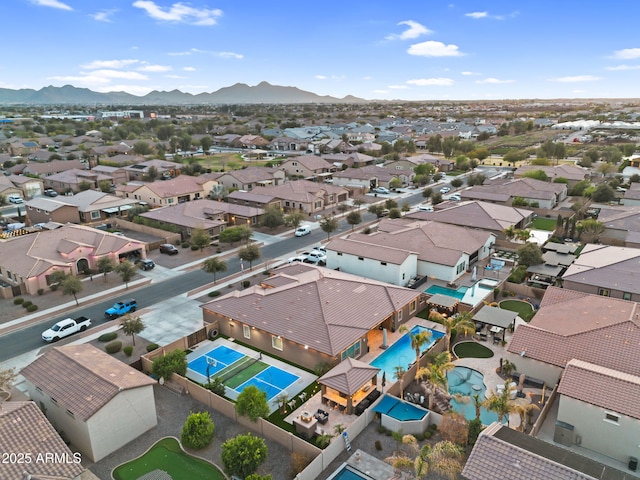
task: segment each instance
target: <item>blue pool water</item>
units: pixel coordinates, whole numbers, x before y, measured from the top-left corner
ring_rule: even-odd
[[[371,477],[345,464],[342,469],[333,474],[328,480],[371,480]]]
[[[430,285],[424,292],[432,295],[439,294],[445,295],[456,298],[462,301],[469,287],[461,287],[456,290],[449,288],[444,287],[437,285]]]
[[[447,378],[449,386],[449,393],[454,394],[458,393],[470,397],[477,393],[483,401],[486,397],[486,388],[483,374],[467,367],[458,366],[447,373]],[[475,406],[471,397],[467,402],[459,402],[452,398],[450,402],[452,409],[464,415],[467,420],[471,420],[475,418]],[[495,412],[489,411],[482,407],[480,413],[480,419],[484,425],[488,425],[498,420],[498,416]]]
[[[428,413],[427,411],[416,406],[389,395],[385,395],[383,399],[376,405],[373,411],[378,413],[382,413],[400,421],[422,420]]]
[[[374,367],[381,369],[380,376],[383,371],[386,375],[386,381],[392,383],[396,381],[395,374],[395,366],[401,366],[406,369],[416,358],[415,350],[411,346],[411,341],[410,334],[414,335],[422,331],[430,331],[433,340],[425,346],[422,351],[423,352],[430,348],[438,339],[444,336],[444,332],[440,332],[418,325],[412,328],[411,332],[404,335],[379,356],[370,363]]]

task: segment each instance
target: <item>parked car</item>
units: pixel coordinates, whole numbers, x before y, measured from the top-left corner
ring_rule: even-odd
[[[450,191],[450,187],[445,186],[440,189],[440,193],[445,194],[449,192]]]
[[[58,193],[54,190],[50,188],[44,190],[44,195],[50,197],[57,197],[58,195]]]
[[[309,225],[301,225],[303,226],[299,226],[295,232],[295,237],[299,237],[307,235],[311,233],[311,229]]]
[[[307,254],[307,259],[308,259],[310,263],[317,264],[320,262],[325,262],[326,264],[326,254],[318,250],[313,250]]]
[[[135,264],[139,266],[139,268],[145,271],[153,269],[155,267],[155,263],[150,259],[145,259],[139,258],[135,260]]]
[[[322,252],[325,256],[326,254],[326,247],[322,245],[318,246],[313,247],[313,250],[316,250]]]
[[[165,253],[169,255],[173,255],[178,254],[178,248],[171,244],[160,244],[159,249],[160,253]]]
[[[384,187],[376,187],[378,188],[374,188],[373,191],[374,193],[385,194],[389,194],[390,192],[390,190]]]
[[[298,255],[290,258],[287,261],[288,263],[303,262],[308,256],[310,252],[306,252],[306,251]]]
[[[42,333],[42,339],[47,342],[55,342],[62,338],[63,338],[78,332],[85,331],[91,324],[91,320],[83,315],[74,319],[70,318],[65,319],[58,322]]]
[[[9,202],[15,204],[19,204],[23,203],[23,198],[18,195],[14,194],[8,197]]]
[[[428,212],[433,212],[434,210],[433,206],[429,205],[419,205],[416,210]]]
[[[137,300],[133,299],[117,302],[110,308],[105,311],[104,316],[108,319],[112,320],[131,312],[135,312],[137,308]]]

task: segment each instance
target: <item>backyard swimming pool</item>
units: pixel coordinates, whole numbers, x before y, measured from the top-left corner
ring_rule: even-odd
[[[389,395],[385,395],[383,399],[376,405],[373,411],[378,413],[382,413],[390,417],[400,421],[408,421],[421,420],[429,413],[424,409],[409,403],[402,401],[396,397]]]
[[[475,417],[475,407],[471,395],[478,394],[481,400],[485,399],[486,388],[483,374],[467,367],[457,366],[447,373],[447,379],[449,386],[449,393],[453,395],[456,394],[461,394],[469,397],[468,401],[460,402],[453,398],[450,402],[452,409],[464,415],[467,420],[473,420]],[[496,412],[489,411],[482,407],[480,413],[480,419],[484,425],[488,425],[498,420],[498,416]]]
[[[444,336],[443,332],[436,331],[420,325],[415,325],[410,332],[404,335],[379,356],[369,364],[379,369],[386,374],[386,380],[392,382],[396,380],[395,375],[395,367],[400,366],[406,369],[416,358],[415,350],[411,346],[411,336],[423,331],[430,332],[432,341],[423,348],[422,353],[427,350],[440,338]]]
[[[328,480],[372,480],[371,477],[348,465],[343,464],[342,468],[329,477]]]
[[[470,286],[462,286],[456,289],[449,288],[438,285],[430,285],[424,292],[431,295],[439,294],[453,297],[466,304],[475,306],[486,299],[486,298],[498,284],[496,280],[484,278],[479,280]]]
[[[445,295],[456,298],[462,301],[469,287],[461,287],[457,289],[453,289],[444,287],[437,285],[430,285],[424,292],[432,295],[439,294]]]

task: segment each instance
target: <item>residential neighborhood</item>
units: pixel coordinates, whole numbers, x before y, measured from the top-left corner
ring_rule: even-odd
[[[542,104],[457,102],[385,108],[379,105],[261,105],[239,109],[147,106],[101,110],[87,105],[72,113],[25,106],[18,115],[7,110],[0,125],[0,382],[0,435],[12,461],[0,463],[0,478],[131,479],[181,478],[174,472],[194,467],[192,479],[439,479],[538,478],[599,480],[640,478],[639,361],[638,210],[632,199],[640,184],[635,136],[624,137],[596,122],[575,142],[562,127],[565,113],[591,120],[595,109],[582,103],[562,105],[549,101]],[[640,106],[599,105],[619,121],[640,114]],[[246,471],[243,448],[266,454]],[[34,462],[46,451],[57,455],[52,462]],[[33,466],[19,469],[17,453]],[[427,461],[431,473],[415,466]]]

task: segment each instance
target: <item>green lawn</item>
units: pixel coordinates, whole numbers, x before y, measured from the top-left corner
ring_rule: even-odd
[[[493,351],[485,346],[475,342],[471,341],[467,341],[456,344],[453,348],[453,351],[458,358],[490,358],[494,355]]]
[[[556,224],[556,219],[548,218],[536,217],[533,221],[531,226],[533,229],[551,231],[555,230]]]
[[[140,457],[117,467],[112,474],[116,480],[135,480],[141,476],[158,469],[167,472],[173,480],[225,480],[225,476],[215,465],[185,453],[180,447],[179,442],[174,438],[167,437],[158,441],[149,451]]]
[[[519,300],[504,300],[499,303],[500,308],[516,312],[524,321],[529,322],[535,313],[532,305],[527,302]]]

